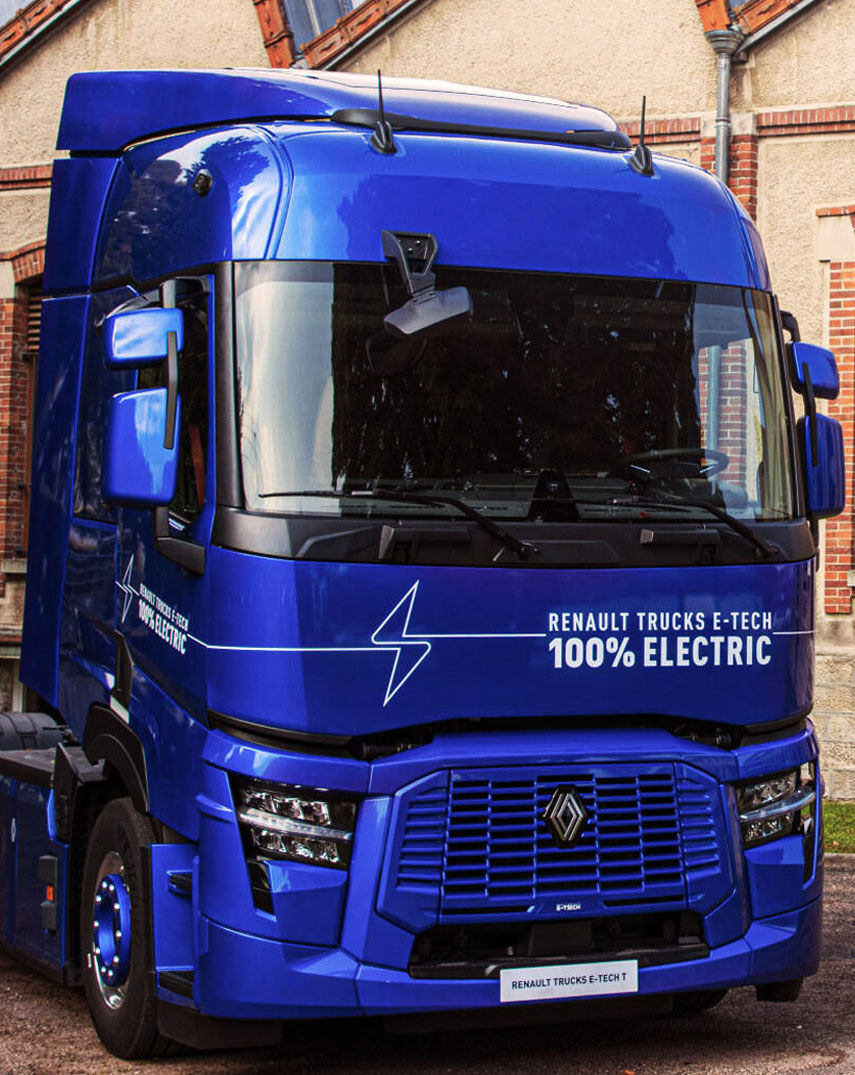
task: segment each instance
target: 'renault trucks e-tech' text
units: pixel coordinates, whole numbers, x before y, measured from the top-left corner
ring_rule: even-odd
[[[755,227],[726,188],[701,169],[636,148],[599,109],[440,83],[370,79],[333,73],[149,71],[74,75],[67,87],[51,195],[37,392],[22,676],[45,712],[0,716],[0,941],[68,983],[83,983],[100,1039],[120,1057],[156,1056],[172,1041],[204,1046],[279,1042],[286,1019],[439,1012],[604,1014],[703,1010],[734,985],[754,984],[761,1000],[791,1000],[818,965],[823,854],[817,741],[811,722],[817,520],[843,507],[841,427],[816,409],[838,391],[833,356],[799,341],[795,317],[778,309]],[[805,400],[797,422],[790,388]]]

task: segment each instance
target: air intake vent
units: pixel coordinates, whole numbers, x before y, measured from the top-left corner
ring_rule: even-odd
[[[397,830],[390,845],[389,869],[380,904],[398,920],[422,926],[428,906],[435,906],[438,923],[479,916],[554,918],[572,906],[582,914],[708,905],[720,900],[733,885],[724,848],[726,834],[715,782],[699,771],[667,765],[643,766],[614,765],[594,768],[461,770],[447,774],[447,784],[439,787],[437,778],[401,794]],[[572,787],[589,815],[575,845],[559,847],[542,817],[558,787]]]

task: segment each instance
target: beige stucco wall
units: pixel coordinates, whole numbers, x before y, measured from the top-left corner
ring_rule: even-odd
[[[766,138],[760,140],[758,166],[758,226],[762,235],[775,287],[783,307],[797,314],[803,339],[822,344],[825,324],[822,268],[819,260],[817,208],[845,205],[855,202],[855,139],[850,134],[791,138]]]
[[[827,345],[827,265],[821,258],[855,257],[855,241],[848,218],[821,220],[816,217],[816,208],[851,204],[855,199],[855,138],[848,135],[761,139],[759,153],[758,222],[764,241],[775,287],[784,308],[792,310],[798,317],[803,339]],[[855,620],[852,616],[824,614],[823,605],[824,579],[821,561],[817,584],[817,652],[815,672],[815,705],[812,717],[819,731],[828,794],[835,799],[855,799]],[[847,0],[852,20],[855,26],[855,4]]]
[[[99,68],[269,66],[257,17],[250,0],[96,0],[9,70],[0,70],[0,166],[46,163],[52,160],[65,82],[76,71]]]
[[[736,68],[733,91],[735,108],[762,109],[793,105],[800,107],[824,103],[855,102],[855,0],[820,0],[751,50],[747,66]]]
[[[49,193],[47,189],[31,191],[0,191],[0,255],[18,248],[32,241],[42,240],[46,233]]]
[[[638,116],[643,94],[647,94],[649,115],[690,114],[715,108],[715,74],[713,53],[702,36],[695,0],[571,0],[528,0],[523,4],[496,4],[495,0],[435,0],[422,6],[339,67],[370,74],[380,68],[390,75],[439,78],[596,104],[620,116]]]
[[[692,143],[674,143],[655,147],[654,152],[660,154],[678,159],[687,161],[692,164],[700,166],[701,158],[700,145],[697,141]]]

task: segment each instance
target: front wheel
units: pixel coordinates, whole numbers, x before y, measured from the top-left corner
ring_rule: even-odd
[[[84,867],[80,922],[80,944],[85,992],[93,1023],[101,1041],[114,1055],[126,1059],[141,1059],[162,1055],[171,1043],[158,1032],[154,978],[150,954],[149,897],[144,880],[143,851],[156,838],[150,820],[136,811],[129,798],[111,800],[97,818],[89,839]]]

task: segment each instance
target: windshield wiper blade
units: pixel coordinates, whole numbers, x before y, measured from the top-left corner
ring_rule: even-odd
[[[621,506],[654,507],[699,508],[707,511],[719,520],[727,525],[736,533],[753,546],[758,555],[767,558],[780,554],[780,550],[756,534],[752,528],[723,509],[706,500],[664,496],[658,497],[631,495],[608,497],[603,503]]]
[[[480,527],[522,558],[539,551],[533,543],[516,538],[488,517],[458,498],[444,495],[423,494],[379,487],[374,489],[349,491],[321,490],[309,490],[265,493],[259,494],[261,498],[280,497],[318,497],[355,500],[374,499],[416,503],[428,506],[448,505],[454,508],[472,520]]]

